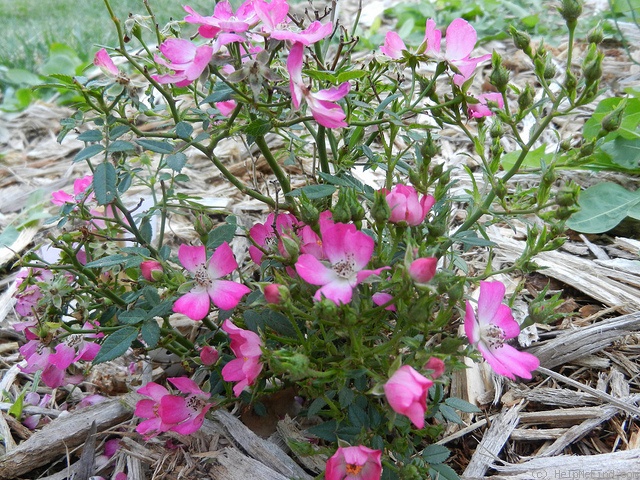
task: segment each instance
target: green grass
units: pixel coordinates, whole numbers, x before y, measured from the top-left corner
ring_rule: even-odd
[[[115,29],[102,0],[85,0],[76,2],[68,0],[0,0],[0,15],[3,25],[0,41],[0,65],[10,68],[18,68],[38,72],[49,56],[50,45],[56,43],[66,44],[75,51],[81,60],[89,61],[98,49],[96,45],[116,43]],[[149,0],[160,26],[172,19],[182,19],[185,14],[181,4],[187,3],[203,14],[210,15],[213,10],[214,0],[191,0],[182,2],[178,0]],[[138,14],[146,14],[142,0],[110,0],[118,18],[124,21],[130,12]]]

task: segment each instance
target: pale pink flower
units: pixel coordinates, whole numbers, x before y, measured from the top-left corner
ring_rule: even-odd
[[[424,257],[414,260],[409,267],[409,275],[416,284],[426,284],[435,276],[437,264],[437,259],[434,257]]]
[[[380,51],[384,54],[388,56],[393,59],[398,59],[402,58],[402,51],[408,50],[405,44],[401,38],[397,33],[393,31],[387,32],[383,46],[380,47]]]
[[[73,195],[69,194],[62,190],[58,191],[52,193],[51,203],[55,205],[61,206],[67,203],[76,204],[82,201],[85,197],[87,189],[91,186],[93,179],[92,175],[87,175],[87,176],[74,180]],[[93,192],[88,198],[92,198]]]
[[[427,407],[426,401],[428,390],[433,384],[433,382],[419,373],[409,365],[404,365],[399,368],[391,377],[384,386],[384,389],[387,400],[394,411],[408,417],[417,428],[422,429],[425,422],[424,417]]]
[[[468,104],[468,116],[471,118],[480,118],[494,115],[488,105],[488,101],[495,102],[500,109],[504,108],[504,103],[503,99],[502,94],[498,93],[487,93],[478,95],[477,99],[479,103],[472,104]]]
[[[380,480],[382,472],[381,457],[382,452],[360,445],[361,446],[343,447],[339,447],[334,455],[327,460],[325,475],[325,480]]]
[[[203,16],[196,12],[190,6],[184,6],[184,10],[189,13],[184,19],[185,23],[200,24],[198,31],[200,35],[206,38],[214,38],[220,32],[226,32],[241,33],[246,31],[259,22],[259,18],[256,14],[254,7],[255,0],[247,0],[241,5],[235,13],[229,1],[225,0],[217,3],[212,16]]]
[[[277,29],[283,30],[290,21],[288,17],[289,6],[287,0],[273,0],[269,3],[264,0],[257,0],[253,2],[255,12],[262,22],[262,32],[271,32]]]
[[[385,304],[390,301],[394,298],[391,294],[384,292],[377,292],[372,295],[372,300],[375,305],[380,306]],[[395,304],[391,303],[385,307],[385,310],[392,311],[397,311]]]
[[[191,291],[179,298],[174,304],[173,308],[174,312],[183,314],[194,320],[201,320],[209,313],[211,301],[219,309],[228,310],[234,308],[245,294],[251,290],[243,284],[227,280],[221,280],[222,277],[227,275],[239,267],[228,243],[224,242],[214,252],[208,262],[206,256],[206,250],[204,246],[189,246],[184,244],[179,247],[178,257],[182,265],[192,274],[195,284]]]
[[[140,263],[140,267],[142,275],[146,280],[152,282],[160,278],[163,271],[163,268],[161,263],[155,260],[146,260]],[[158,273],[153,274],[157,271]]]
[[[304,45],[300,42],[295,42],[291,48],[287,61],[287,67],[290,77],[290,90],[292,99],[292,103],[295,109],[299,109],[302,99],[306,101],[313,116],[316,121],[327,128],[338,128],[348,126],[345,121],[346,115],[340,106],[336,102],[344,97],[348,94],[350,87],[349,82],[345,82],[338,86],[323,90],[313,93],[303,80],[302,75],[302,70],[304,51]]]
[[[416,53],[420,54],[424,54],[428,56],[440,56],[441,42],[442,32],[435,28],[435,21],[429,18],[426,23],[424,40],[418,48]],[[408,50],[405,44],[399,35],[396,32],[388,31],[385,37],[384,45],[380,47],[381,52],[391,58],[396,59],[402,58],[402,51]]]
[[[293,31],[289,29],[275,29],[270,32],[270,37],[279,40],[287,40],[307,46],[315,43],[331,34],[333,27],[331,23],[323,24],[318,21],[314,21],[306,29],[299,32]]]
[[[325,229],[322,233],[322,244],[323,252],[328,260],[327,265],[311,254],[304,254],[299,257],[295,265],[298,275],[310,284],[322,286],[313,297],[318,301],[325,297],[337,304],[345,304],[351,301],[353,289],[371,275],[378,274],[389,267],[383,267],[376,270],[364,270],[370,260],[374,249],[374,240],[351,224],[336,223]]]
[[[118,77],[119,73],[120,73],[118,69],[107,52],[106,49],[102,48],[95,54],[93,62],[95,66],[99,67],[104,74],[111,77]]]
[[[398,184],[386,195],[387,202],[391,210],[389,221],[393,223],[403,223],[410,226],[416,226],[421,224],[429,211],[435,203],[435,198],[430,195],[424,195],[419,198],[414,187]]]
[[[206,68],[213,54],[213,48],[208,45],[197,46],[188,40],[184,39],[170,38],[162,43],[159,48],[162,53],[169,61],[169,62],[156,55],[154,56],[155,62],[175,72],[172,74],[152,75],[153,79],[162,84],[173,83],[179,87],[187,86],[200,77]]]
[[[480,291],[476,315],[470,301],[466,301],[466,313],[464,323],[465,333],[469,340],[481,353],[495,372],[514,380],[516,376],[528,379],[532,378],[531,372],[539,367],[539,359],[531,354],[519,351],[505,342],[509,339],[517,337],[520,332],[520,327],[513,317],[510,308],[502,303],[505,293],[505,286],[499,281],[490,282],[482,281],[480,285]]]
[[[253,384],[262,370],[262,365],[260,361],[262,341],[258,335],[251,331],[242,329],[236,326],[229,320],[225,320],[221,328],[227,332],[231,340],[230,347],[237,358],[227,363],[222,370],[222,376],[225,381],[234,382],[239,382],[233,387],[233,391],[236,396],[240,396],[244,388]]]
[[[453,79],[454,83],[459,86],[471,76],[479,63],[492,57],[488,54],[473,58],[469,57],[474,48],[477,41],[477,34],[474,28],[465,19],[459,18],[452,21],[446,31],[446,49],[443,59],[453,66],[457,71]]]

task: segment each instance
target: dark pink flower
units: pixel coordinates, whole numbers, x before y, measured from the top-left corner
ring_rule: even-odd
[[[374,274],[378,274],[389,267],[383,267],[376,270],[364,270],[372,257],[374,246],[374,240],[351,224],[336,223],[325,229],[322,233],[322,242],[323,252],[328,260],[328,265],[322,262],[310,254],[304,254],[299,257],[295,267],[298,275],[310,284],[322,286],[313,297],[317,300],[321,300],[324,296],[337,304],[345,304],[351,301],[354,288],[368,277]]]
[[[318,21],[314,21],[304,30],[297,32],[290,29],[275,29],[270,32],[270,37],[279,40],[287,40],[307,46],[315,43],[331,34],[333,27],[332,23],[322,24]]]
[[[221,309],[228,310],[234,308],[245,294],[251,290],[244,285],[236,282],[220,279],[235,270],[238,266],[232,251],[228,243],[224,242],[214,252],[210,259],[206,260],[206,250],[204,246],[195,246],[181,245],[178,252],[178,257],[182,265],[192,274],[195,284],[191,291],[179,298],[174,304],[174,312],[183,314],[194,320],[202,320],[209,312],[211,303]]]
[[[383,305],[392,300],[393,300],[393,295],[385,292],[377,292],[372,295],[372,300],[374,304],[378,306]],[[391,303],[385,307],[385,310],[393,311],[397,311],[395,304]]]
[[[465,332],[469,340],[481,353],[495,372],[514,380],[516,376],[528,379],[532,378],[531,372],[539,367],[539,359],[531,354],[519,351],[505,342],[509,339],[517,337],[520,332],[520,327],[513,317],[510,308],[502,303],[505,293],[505,286],[499,281],[490,282],[482,281],[480,285],[480,293],[478,301],[477,315],[473,308],[471,302],[467,301],[464,324]]]
[[[278,284],[269,284],[264,286],[263,291],[265,299],[267,303],[274,304],[279,304],[283,301],[283,297],[281,293],[281,288],[287,288],[282,285]]]
[[[415,188],[397,183],[386,196],[387,202],[391,210],[389,221],[393,223],[405,224],[411,226],[416,226],[421,224],[429,211],[435,203],[435,198],[430,195],[424,195],[419,198]]]
[[[382,472],[381,457],[382,452],[379,450],[374,450],[361,445],[350,447],[339,447],[335,454],[327,460],[325,475],[325,480],[380,480]]]
[[[204,71],[212,57],[213,53],[213,48],[208,45],[197,46],[188,40],[184,39],[170,38],[162,43],[159,48],[162,53],[169,61],[169,62],[156,55],[154,58],[157,63],[175,72],[172,74],[152,75],[153,79],[162,84],[173,83],[179,87],[187,86],[200,77]]]
[[[472,104],[468,104],[468,116],[471,118],[480,118],[490,116],[494,114],[489,107],[488,104],[489,101],[496,103],[500,109],[504,108],[504,103],[502,95],[499,93],[489,93],[487,94],[482,94],[478,95],[477,99],[479,103]]]
[[[232,350],[237,358],[227,363],[222,370],[222,376],[225,381],[234,382],[238,382],[233,388],[234,395],[239,396],[245,387],[252,385],[262,370],[262,365],[260,361],[262,341],[258,335],[251,331],[242,329],[236,326],[229,320],[225,320],[221,328],[227,332],[231,340],[230,346]]]
[[[418,258],[411,263],[409,267],[409,274],[413,281],[418,284],[426,284],[435,276],[437,264],[437,259],[434,257],[426,257],[422,258]]]
[[[424,426],[424,417],[427,406],[426,401],[428,390],[433,384],[433,382],[419,373],[409,365],[403,365],[392,376],[384,386],[384,389],[387,400],[394,411],[408,417],[415,426],[421,430]]]
[[[167,379],[186,396],[173,395],[164,387],[154,382],[150,382],[136,391],[142,395],[148,396],[152,399],[143,399],[137,402],[135,410],[135,415],[146,419],[135,428],[137,432],[149,438],[170,430],[185,435],[195,432],[200,428],[207,412],[213,405],[207,401],[211,395],[204,392],[190,379],[186,377],[174,377]]]
[[[260,248],[254,245],[249,246],[249,253],[252,260],[259,265],[261,263],[263,255],[263,250],[275,254],[279,254],[287,258],[288,256],[281,239],[285,236],[290,237],[294,235],[294,229],[300,224],[296,217],[290,214],[278,214],[270,213],[267,217],[264,223],[256,223],[249,231],[249,236]]]
[[[216,348],[209,346],[204,346],[200,351],[199,355],[200,359],[205,366],[209,366],[214,364],[219,360],[220,355]]]
[[[304,99],[309,107],[314,118],[319,124],[329,128],[338,128],[348,126],[345,121],[346,115],[340,106],[336,102],[344,97],[348,94],[350,87],[349,83],[345,82],[338,86],[313,93],[303,80],[302,75],[302,70],[304,51],[304,45],[300,42],[295,42],[291,48],[287,62],[287,67],[290,77],[290,90],[292,99],[292,103],[295,109],[299,108],[302,100]]]
[[[429,376],[433,379],[440,377],[445,371],[446,367],[444,361],[436,357],[431,357],[423,367],[424,370],[431,370],[433,373]]]
[[[146,280],[151,282],[155,281],[160,278],[163,271],[162,263],[154,260],[144,260],[140,265],[141,272],[143,276]]]
[[[52,197],[51,204],[62,206],[66,203],[76,204],[80,202],[84,199],[87,189],[91,186],[93,179],[92,175],[87,175],[87,176],[74,180],[73,195],[67,193],[62,190],[58,191],[52,193]]]
[[[237,106],[237,102],[233,100],[227,100],[229,101],[217,102],[214,104],[216,108],[220,111],[221,115],[228,117],[234,111]]]

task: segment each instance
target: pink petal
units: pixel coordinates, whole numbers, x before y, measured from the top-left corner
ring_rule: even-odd
[[[224,280],[216,280],[208,290],[209,297],[216,307],[225,310],[229,310],[235,308],[243,296],[251,291],[249,288],[242,284],[236,282]]]
[[[205,392],[200,389],[198,385],[191,379],[187,377],[174,377],[166,379],[181,391],[182,393],[198,395],[202,395],[209,396]]]
[[[119,72],[118,68],[115,65],[106,50],[107,49],[102,48],[95,54],[94,61],[94,65],[99,67],[106,75],[118,76]]]
[[[315,98],[324,101],[332,102],[337,101],[345,97],[349,93],[350,87],[350,82],[344,82],[337,87],[333,87],[328,89],[321,90],[314,94],[313,94]]]
[[[378,306],[385,304],[390,301],[394,298],[391,294],[383,292],[376,292],[372,297],[373,303]],[[391,311],[397,311],[395,306],[392,302],[384,309]]]
[[[195,56],[193,61],[185,71],[186,78],[190,80],[194,80],[198,78],[204,71],[213,55],[213,48],[207,45],[204,45],[197,48]]]
[[[334,271],[327,267],[311,254],[302,254],[298,259],[295,265],[296,271],[301,278],[312,285],[324,285],[336,279],[337,277]]]
[[[427,46],[425,53],[432,56],[438,56],[440,52],[441,46],[441,42],[442,32],[434,27],[436,26],[434,19],[428,19],[426,23],[424,41],[426,42]]]
[[[287,68],[290,79],[290,89],[294,108],[299,108],[301,97],[301,92],[295,86],[303,84],[302,75],[302,71],[304,51],[304,45],[296,41],[291,48],[287,60]]]
[[[504,299],[505,291],[505,285],[498,281],[489,282],[484,281],[480,283],[480,293],[478,301],[477,314],[478,321],[480,325],[486,325],[492,323],[500,305]]]
[[[66,344],[58,344],[55,349],[55,353],[49,356],[49,363],[53,365],[62,370],[64,370],[70,366],[74,362],[74,358],[76,354],[75,350],[71,347]]]
[[[346,279],[339,278],[325,285],[318,290],[314,296],[314,300],[320,301],[323,297],[333,301],[336,305],[344,304],[348,304],[352,298],[354,285],[353,285]]]
[[[156,401],[148,399],[141,399],[136,403],[135,410],[135,415],[142,418],[155,418],[156,414],[155,410],[157,403]]]
[[[313,117],[319,124],[327,128],[344,128],[349,125],[345,122],[346,115],[340,106],[334,103],[323,101],[316,98],[315,94],[309,94],[306,98]]]
[[[385,37],[384,45],[380,47],[381,52],[386,55],[393,59],[398,59],[402,57],[402,51],[407,49],[405,44],[399,35],[396,32],[388,31]]]
[[[475,29],[465,20],[461,18],[456,18],[449,26],[446,31],[446,51],[445,58],[450,61],[463,59],[469,56],[475,46],[477,39],[477,35]]]
[[[520,327],[518,323],[514,320],[511,309],[505,304],[500,304],[496,313],[491,323],[501,328],[504,332],[504,337],[507,339],[513,338],[518,336],[520,332]]]
[[[210,307],[210,298],[206,290],[198,289],[187,293],[174,302],[173,310],[174,312],[183,314],[192,319],[193,320],[202,320],[209,313]]]
[[[169,391],[165,387],[154,382],[148,382],[147,384],[137,390],[137,393],[148,396],[155,400],[157,402],[164,396],[169,394]]]
[[[239,267],[238,265],[231,248],[227,242],[223,242],[213,253],[207,268],[211,279],[217,279],[229,274]]]
[[[477,346],[478,349],[494,371],[498,374],[502,375],[514,380],[516,375],[523,378],[528,379],[532,378],[531,372],[539,367],[539,359],[533,355],[526,352],[522,352],[507,344],[499,348],[495,349],[485,346],[481,341]]]
[[[162,43],[159,47],[160,51],[173,63],[178,64],[190,64],[194,59],[197,48],[195,44],[185,39],[169,38]]]
[[[184,244],[179,246],[178,257],[181,264],[190,272],[194,272],[202,265],[206,264],[206,250],[205,246],[191,246]]]
[[[465,333],[471,344],[475,344],[480,340],[479,326],[476,320],[475,313],[470,301],[466,301],[466,312],[464,322],[464,327]]]
[[[176,424],[184,420],[189,417],[190,411],[186,404],[185,398],[174,395],[165,395],[160,402],[160,407],[158,410],[158,414],[162,420],[163,423],[168,424]]]

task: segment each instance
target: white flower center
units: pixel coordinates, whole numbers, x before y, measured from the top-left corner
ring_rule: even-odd
[[[200,264],[196,269],[194,273],[194,279],[198,285],[206,289],[210,288],[213,283],[206,268],[205,264]]]
[[[505,338],[504,339],[505,334],[504,330],[496,325],[492,324],[488,324],[482,328],[481,337],[490,348],[495,349],[501,348],[504,344]]]
[[[351,279],[355,272],[355,263],[352,254],[347,254],[345,259],[337,263],[332,265],[332,270],[339,276],[346,279]]]
[[[202,399],[195,395],[191,395],[186,398],[186,407],[193,412],[199,412],[203,410],[206,402]]]

